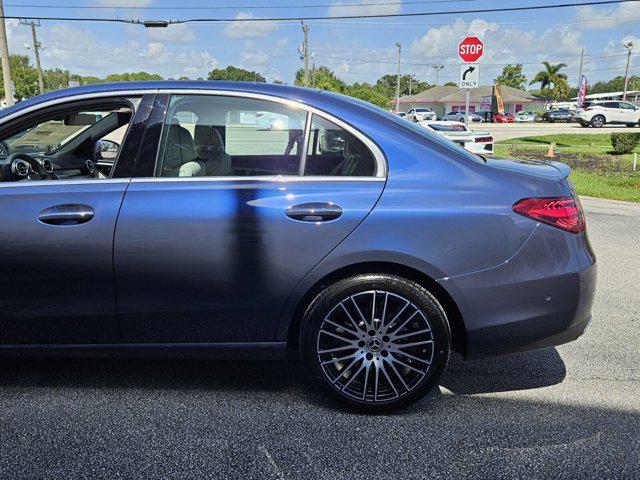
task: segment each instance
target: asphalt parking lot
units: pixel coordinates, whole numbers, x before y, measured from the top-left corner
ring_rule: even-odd
[[[585,198],[588,226],[599,263],[599,282],[592,326],[579,341],[553,349],[467,363],[454,356],[440,389],[407,411],[391,416],[365,416],[341,412],[305,385],[297,368],[279,363],[147,360],[0,360],[0,478],[234,478],[286,479],[303,478],[338,479],[382,478],[640,478],[640,247],[640,205]]]
[[[618,132],[636,131],[640,133],[640,128],[631,129],[623,125],[610,125],[600,128],[584,128],[576,123],[520,123],[516,124],[482,123],[471,123],[470,126],[473,131],[486,131],[490,132],[496,141],[501,141],[508,140],[530,136],[537,136],[561,134],[604,134]]]

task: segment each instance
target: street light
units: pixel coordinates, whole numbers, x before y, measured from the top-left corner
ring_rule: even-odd
[[[626,95],[628,83],[628,73],[630,61],[630,59],[633,47],[634,46],[632,41],[630,41],[624,44],[622,46],[628,50],[628,52],[625,73],[625,75],[623,93],[622,100],[625,101],[626,99]]]

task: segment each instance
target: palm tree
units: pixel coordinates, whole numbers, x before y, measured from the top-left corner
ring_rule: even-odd
[[[567,81],[567,75],[558,71],[568,66],[564,63],[560,63],[553,65],[546,61],[541,63],[545,68],[545,69],[537,73],[534,79],[530,83],[530,85],[537,83],[541,84],[540,92],[543,93],[544,89],[547,88],[547,98],[551,98],[551,88],[554,87],[563,80]]]

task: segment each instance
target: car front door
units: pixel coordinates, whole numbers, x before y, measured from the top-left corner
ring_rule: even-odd
[[[153,124],[163,123],[163,129],[150,128],[146,146],[158,137],[159,150],[146,152],[150,169],[133,179],[121,208],[115,239],[115,264],[119,318],[125,342],[198,343],[273,341],[279,316],[286,299],[303,277],[365,218],[379,197],[385,184],[384,163],[374,144],[343,123],[332,124],[305,109],[275,99],[229,95],[175,95],[154,111]],[[275,129],[261,127],[261,117],[276,116],[282,120]],[[312,140],[307,141],[303,131],[312,130]]]
[[[2,214],[0,225],[0,344],[7,345],[65,344],[98,344],[120,342],[116,313],[112,255],[114,231],[117,217],[129,178],[106,178],[91,168],[93,145],[100,139],[86,133],[95,126],[81,122],[110,115],[104,122],[114,121],[131,126],[121,145],[114,173],[120,165],[123,173],[135,158],[145,117],[145,101],[140,102],[140,98],[117,98],[117,112],[112,112],[114,99],[94,99],[79,113],[69,114],[67,103],[8,120],[0,128],[0,136],[11,155],[0,160],[5,166],[3,180],[0,184],[0,210]],[[38,162],[51,161],[57,180],[33,173],[26,177],[6,176],[12,165],[5,164],[22,159]],[[77,142],[79,149],[60,155],[53,151],[61,140],[60,151]],[[71,99],[68,104],[77,104],[78,99]]]
[[[619,102],[606,102],[602,105],[605,107],[605,112],[607,123],[617,123],[622,122],[622,111],[620,107]]]
[[[625,102],[619,102],[620,111],[619,109],[620,115],[620,121],[627,124],[633,124],[638,122],[638,112],[635,106],[629,103]]]

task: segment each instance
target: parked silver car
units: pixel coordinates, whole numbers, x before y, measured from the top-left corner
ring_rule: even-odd
[[[532,111],[519,111],[514,117],[514,122],[517,123],[528,123],[535,122],[538,118],[538,116]]]
[[[465,111],[461,110],[454,110],[444,115],[441,120],[448,121],[455,121],[465,123]],[[473,112],[469,112],[469,121],[474,122],[483,122],[483,117]]]

